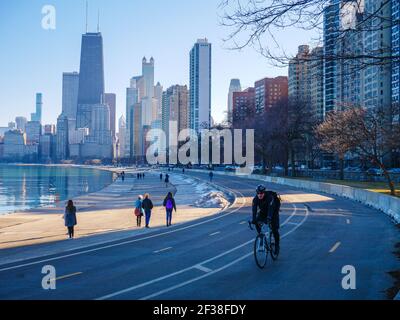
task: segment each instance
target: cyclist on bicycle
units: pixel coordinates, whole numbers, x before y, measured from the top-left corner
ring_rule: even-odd
[[[261,185],[256,189],[257,195],[254,199],[252,208],[253,214],[253,219],[252,223],[256,226],[257,232],[260,234],[262,230],[258,224],[260,221],[266,224],[270,224],[273,235],[275,240],[276,248],[276,253],[279,254],[280,246],[280,237],[279,230],[280,226],[279,217],[280,205],[280,201],[276,193],[271,191],[267,191],[265,186]]]

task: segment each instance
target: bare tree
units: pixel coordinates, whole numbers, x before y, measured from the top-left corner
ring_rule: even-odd
[[[364,0],[342,1],[335,8],[330,0],[221,0],[220,7],[223,12],[221,20],[221,24],[231,30],[226,39],[232,49],[240,49],[250,46],[254,46],[272,63],[278,66],[286,66],[293,57],[287,53],[279,39],[279,34],[284,30],[317,30],[319,34],[317,41],[321,42],[323,34],[323,24],[324,18],[330,11],[334,14],[338,14],[343,22],[331,29],[329,34],[331,43],[339,44],[349,34],[371,32],[382,30],[389,30],[394,26],[399,24],[399,20],[391,18],[390,10],[391,0],[381,0],[378,5],[372,8],[365,8]],[[325,50],[324,61],[331,61],[356,60],[361,66],[378,65],[389,65],[393,62],[399,63],[399,56],[394,54],[390,43],[380,45],[379,49],[370,49],[365,48],[361,52],[333,50],[334,51]]]
[[[366,110],[366,109],[354,107],[344,111],[333,112],[329,114],[324,122],[316,128],[316,133],[321,141],[320,147],[325,151],[335,153],[343,160],[347,153],[351,152],[379,167],[387,180],[392,195],[395,195],[395,185],[385,165],[385,157],[395,150],[399,150],[400,138],[400,126],[394,122],[393,114],[390,113],[390,108],[374,109]]]

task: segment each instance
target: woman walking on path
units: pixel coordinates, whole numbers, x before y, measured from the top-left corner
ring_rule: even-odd
[[[69,240],[74,238],[74,228],[77,224],[76,211],[77,211],[75,206],[74,205],[72,200],[69,200],[68,203],[67,207],[65,208],[65,212],[63,217],[65,221],[65,225],[68,229]]]
[[[167,227],[171,226],[172,224],[172,216],[173,210],[177,211],[176,209],[176,205],[175,200],[173,197],[173,195],[170,191],[167,196],[164,200],[163,205],[166,209]]]
[[[135,203],[135,215],[137,218],[137,227],[141,228],[141,224],[142,216],[144,216],[144,211],[142,206],[143,202],[143,196],[139,196],[137,201]]]
[[[144,209],[145,213],[146,224],[146,228],[149,228],[150,221],[151,217],[151,213],[153,208],[154,207],[152,202],[150,199],[150,195],[148,194],[146,194],[142,204],[142,208]]]

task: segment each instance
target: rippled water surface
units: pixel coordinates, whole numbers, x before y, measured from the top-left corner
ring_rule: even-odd
[[[110,184],[113,180],[113,173],[101,170],[70,167],[22,166],[0,165],[0,214],[11,213],[44,206],[53,206],[58,202],[73,198],[79,195],[98,191]]]

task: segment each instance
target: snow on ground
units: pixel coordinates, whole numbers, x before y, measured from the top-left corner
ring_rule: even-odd
[[[225,208],[229,203],[225,196],[222,192],[213,190],[205,194],[198,200],[194,203],[194,206],[202,208],[213,208],[217,207],[221,208]]]
[[[171,175],[171,182],[175,185],[186,185],[191,188],[195,188],[191,194],[199,197],[192,205],[199,208],[224,208],[229,205],[229,201],[227,199],[227,195],[224,194],[224,192],[218,190],[211,184],[194,179],[185,176],[179,175]],[[179,194],[176,195],[179,196]]]

